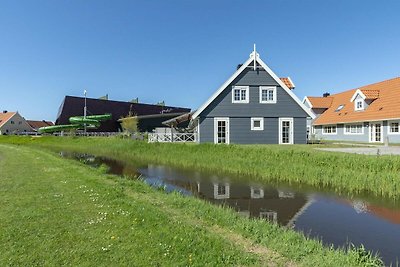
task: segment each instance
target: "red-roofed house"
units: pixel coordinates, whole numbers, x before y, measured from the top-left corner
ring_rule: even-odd
[[[317,115],[315,120],[312,123],[312,133],[316,139],[335,140],[366,142],[376,142],[381,143],[386,140],[391,143],[400,143],[400,77],[391,79],[357,88],[340,93],[324,97],[306,97],[302,102],[307,106]]]
[[[49,121],[42,120],[42,121],[27,120],[27,123],[31,126],[34,131],[38,131],[39,128],[43,127],[52,126],[54,125],[53,122]]]
[[[5,111],[1,113],[0,114],[0,134],[4,135],[11,134],[17,134],[29,132],[32,132],[33,130],[32,128],[21,115],[17,112],[9,112]]]

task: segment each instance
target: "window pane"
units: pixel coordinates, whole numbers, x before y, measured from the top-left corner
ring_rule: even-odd
[[[399,123],[391,123],[390,126],[390,132],[394,133],[398,133],[399,131]]]
[[[242,89],[244,90],[241,90],[241,99],[239,100],[245,101],[246,99],[246,90]]]
[[[275,89],[271,88],[264,88],[266,89],[261,89],[260,98],[261,96],[261,102],[274,102],[275,100]]]
[[[240,101],[240,89],[235,89],[234,92],[234,100],[236,101]]]
[[[273,90],[268,90],[268,99],[269,101],[273,101],[274,99],[273,94]]]
[[[260,128],[261,126],[261,121],[259,120],[254,120],[253,123],[253,127],[256,128]]]
[[[263,89],[262,92],[262,101],[267,101],[268,100],[267,96],[268,92],[268,90]]]
[[[226,189],[224,185],[220,184],[218,184],[218,195],[225,195],[226,193]]]

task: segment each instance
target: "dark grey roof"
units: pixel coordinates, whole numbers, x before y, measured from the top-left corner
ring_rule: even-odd
[[[135,103],[119,101],[95,99],[91,98],[87,98],[87,115],[112,114],[112,120],[102,122],[100,127],[94,131],[109,132],[115,132],[121,129],[118,120],[130,114],[140,116],[144,115],[163,114],[167,114],[171,113],[172,117],[174,113],[183,113],[190,112],[189,108],[176,107],[155,105],[151,104]],[[66,96],[60,107],[56,122],[54,123],[57,125],[69,124],[69,118],[73,116],[83,116],[83,111],[85,103],[84,97]],[[154,127],[161,127],[162,123],[154,122],[158,125],[154,125]],[[149,130],[148,126],[146,129],[140,129],[143,130]]]

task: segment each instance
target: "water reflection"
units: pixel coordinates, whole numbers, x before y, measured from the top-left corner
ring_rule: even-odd
[[[227,206],[231,207],[245,217],[260,218],[286,226],[294,227],[296,219],[300,211],[304,211],[309,204],[306,203],[312,202],[312,198],[308,197],[301,193],[296,193],[287,189],[282,189],[256,184],[251,184],[241,181],[233,180],[227,177],[220,177],[213,175],[209,175],[198,172],[189,172],[181,170],[177,170],[163,166],[151,165],[138,169],[146,179],[160,179],[169,190],[171,186],[184,191],[215,204]]]
[[[178,191],[186,195],[192,195],[218,205],[228,206],[235,210],[241,215],[248,218],[260,218],[292,228],[312,237],[320,239],[323,243],[337,247],[345,246],[350,242],[359,245],[363,244],[367,249],[378,252],[387,264],[395,263],[400,254],[400,247],[398,243],[400,239],[400,210],[398,206],[389,206],[366,199],[351,199],[332,194],[328,194],[316,189],[304,191],[298,187],[279,186],[259,183],[248,177],[242,177],[238,178],[211,174],[192,170],[190,171],[151,164],[141,164],[134,162],[127,164],[116,160],[81,154],[77,155],[63,154],[63,156],[73,157],[89,165],[97,167],[105,163],[109,168],[109,173],[134,178],[140,177],[147,183],[156,187],[164,187],[167,192]]]

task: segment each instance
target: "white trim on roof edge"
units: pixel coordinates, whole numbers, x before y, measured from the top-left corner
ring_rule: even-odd
[[[3,120],[0,124],[0,127],[4,126],[7,122],[13,118],[17,113],[18,115],[18,111],[14,112],[7,112],[9,113],[13,113],[9,118],[4,121]],[[24,119],[21,115],[20,116]],[[2,113],[5,114],[7,113]]]
[[[230,78],[218,88],[218,90],[193,114],[192,119],[194,119],[199,116],[202,111],[208,106],[209,106],[214,99],[220,95],[225,88],[237,77],[244,71],[246,67],[248,67],[250,63],[252,63],[254,59],[258,62],[273,79],[278,83],[280,87],[285,90],[300,107],[313,119],[315,118],[315,115],[311,113],[311,112],[297,97],[276,75],[260,58],[258,53],[255,55],[252,51],[249,58]]]
[[[294,83],[290,77],[289,76],[287,77],[288,79],[292,85],[293,89],[296,87]]]
[[[303,99],[302,103],[307,102],[309,105],[311,110],[313,107],[313,106],[311,102],[306,95]]]
[[[209,105],[210,105],[213,100],[240,74],[253,60],[254,58],[252,53],[249,59],[232,75],[226,82],[222,84],[220,88],[198,109],[197,109],[195,113],[193,114],[192,119],[194,119]]]
[[[363,99],[364,101],[366,98],[366,97],[363,92],[359,89],[357,89],[353,95],[350,101],[351,102],[353,102],[357,96],[358,95],[360,95]]]

